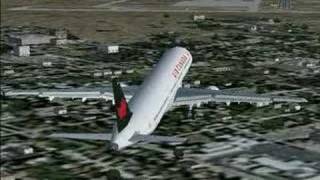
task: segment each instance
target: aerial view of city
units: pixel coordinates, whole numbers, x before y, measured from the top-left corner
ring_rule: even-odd
[[[1,0],[1,48],[0,53],[1,73],[0,160],[1,164],[0,173],[1,180],[25,179],[30,180],[90,179],[95,180],[288,180],[320,180],[320,0],[123,0]]]

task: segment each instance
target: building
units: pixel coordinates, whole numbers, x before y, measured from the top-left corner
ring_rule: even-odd
[[[11,35],[8,40],[10,45],[13,46],[20,46],[35,45],[46,44],[50,44],[52,39],[56,37],[47,35],[39,34],[24,34],[22,35]]]
[[[51,31],[51,35],[55,36],[55,38],[51,39],[51,43],[54,45],[62,45],[67,43],[67,31],[64,29],[60,29],[56,30],[52,32]]]
[[[218,90],[220,89],[216,86],[209,86],[208,89],[213,90]]]
[[[270,74],[270,71],[269,70],[265,70],[264,73],[264,75],[266,75]]]
[[[30,56],[30,46],[13,46],[13,54],[17,56]]]
[[[64,31],[60,30],[55,32],[54,36],[50,35],[40,34],[13,34],[9,35],[7,44],[13,48],[14,55],[19,56],[30,56],[30,47],[33,47],[34,45],[53,44],[57,45],[66,44],[67,42],[67,32],[63,30]]]
[[[279,5],[278,5],[280,9],[287,9],[285,10],[290,9],[291,9],[292,5],[292,4],[291,0],[279,0]]]
[[[117,45],[101,45],[97,47],[98,51],[107,52],[109,54],[119,53],[119,46]]]
[[[294,109],[297,111],[300,111],[302,107],[300,105],[296,105],[295,107],[294,105]]]
[[[194,21],[198,21],[205,20],[206,16],[205,18],[205,15],[194,15],[193,18]]]
[[[107,49],[108,54],[118,53],[119,51],[119,46],[115,45],[111,45],[113,46],[108,46]]]
[[[101,72],[94,72],[93,75],[95,77],[102,77],[103,75],[103,73]]]
[[[192,87],[191,86],[191,84],[187,83],[188,84],[183,84],[183,87],[188,88]]]
[[[118,71],[114,71],[114,75],[121,75],[122,73],[122,71],[120,70],[116,70]]]
[[[197,86],[201,84],[200,80],[196,80],[192,83]]]
[[[67,39],[52,39],[51,42],[51,44],[56,45],[62,45],[67,43]]]
[[[110,70],[105,70],[103,73],[104,76],[112,75],[112,71]]]
[[[48,61],[46,62],[44,62],[42,63],[43,67],[52,67],[52,62]]]
[[[58,107],[54,109],[55,113],[55,114],[60,115],[64,115],[68,113],[67,109],[66,109],[62,107]]]
[[[278,109],[282,108],[282,104],[275,104],[274,107],[274,109]]]
[[[130,74],[134,73],[134,70],[133,69],[129,69],[125,71],[127,72],[125,73]]]
[[[16,72],[12,69],[7,69],[9,70],[4,70],[3,73],[4,76],[9,75],[11,75],[15,73]]]
[[[52,32],[51,33],[52,36],[55,36],[56,39],[67,39],[67,31],[64,29],[60,29],[56,30]]]
[[[218,68],[213,68],[213,71],[218,72],[227,72],[232,70],[232,68],[230,67],[216,67]]]

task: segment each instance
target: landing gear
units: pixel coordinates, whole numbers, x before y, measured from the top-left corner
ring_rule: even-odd
[[[179,149],[175,148],[173,152],[173,156],[174,155],[176,159],[183,159],[184,153],[182,149]]]

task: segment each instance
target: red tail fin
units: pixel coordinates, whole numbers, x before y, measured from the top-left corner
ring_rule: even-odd
[[[118,131],[119,132],[124,129],[127,125],[132,115],[132,114],[128,106],[128,104],[125,97],[121,87],[119,83],[118,83],[115,78],[112,82],[113,88],[114,99],[115,105],[115,109],[118,121],[117,119],[117,123]]]

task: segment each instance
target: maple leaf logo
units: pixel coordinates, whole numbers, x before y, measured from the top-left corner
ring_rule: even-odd
[[[122,98],[119,104],[116,109],[117,110],[117,114],[120,120],[123,120],[127,115],[127,104],[125,99],[123,98]]]

